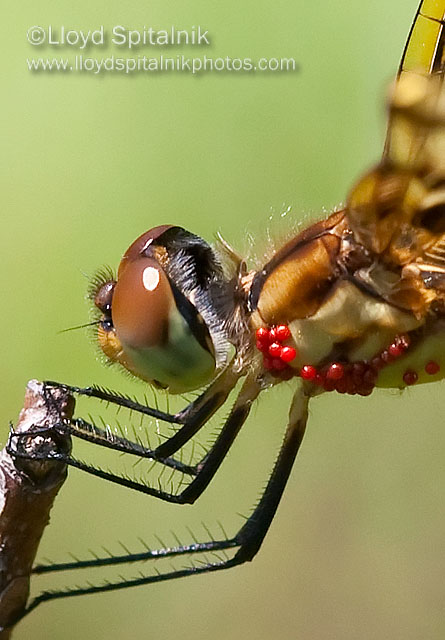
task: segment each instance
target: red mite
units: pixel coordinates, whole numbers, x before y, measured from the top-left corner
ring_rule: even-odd
[[[283,346],[282,342],[290,338],[292,334],[286,325],[277,325],[270,329],[263,327],[256,330],[256,345],[258,350],[263,353],[263,365],[268,371],[275,372],[282,372],[288,369],[290,370],[289,363],[295,359],[297,352],[295,348],[291,346]]]
[[[437,374],[440,370],[440,366],[437,362],[433,361],[429,361],[425,366],[425,370],[427,374],[432,375],[433,375]]]
[[[403,378],[404,382],[408,385],[412,385],[416,383],[418,379],[418,375],[415,371],[409,370],[408,370],[404,373]]]

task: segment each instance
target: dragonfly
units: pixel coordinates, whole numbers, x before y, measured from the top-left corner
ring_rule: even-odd
[[[96,310],[97,341],[106,359],[156,388],[177,394],[205,389],[180,412],[170,413],[96,386],[82,388],[47,381],[47,387],[61,387],[80,396],[101,400],[175,427],[174,434],[152,449],[78,417],[61,423],[59,430],[95,445],[157,463],[190,479],[176,492],[90,465],[67,454],[55,452],[46,455],[90,474],[169,503],[193,504],[210,485],[261,392],[286,381],[295,386],[283,442],[263,493],[250,516],[234,535],[125,555],[35,566],[35,575],[163,558],[192,558],[191,566],[128,580],[43,592],[28,604],[25,615],[44,602],[67,597],[111,591],[228,569],[252,560],[260,548],[275,515],[304,436],[311,399],[325,392],[367,396],[376,388],[403,389],[445,378],[445,91],[444,86],[445,0],[422,0],[416,13],[389,102],[389,124],[381,161],[361,177],[349,192],[345,207],[303,229],[258,269],[249,270],[246,260],[221,239],[217,247],[177,225],[158,226],[139,236],[126,251],[116,273],[99,273],[89,293]],[[237,396],[210,450],[195,464],[185,464],[179,453],[229,400],[233,391]],[[12,455],[27,457],[16,433]],[[207,562],[207,554],[231,551],[229,555]]]

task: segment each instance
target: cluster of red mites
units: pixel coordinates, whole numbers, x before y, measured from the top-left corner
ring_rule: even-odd
[[[305,365],[298,370],[288,365],[295,359],[297,352],[294,347],[282,345],[292,335],[287,325],[278,325],[271,328],[259,328],[256,333],[256,345],[259,351],[263,353],[263,360],[264,368],[273,374],[286,380],[294,375],[300,375],[302,379],[310,381],[328,391],[336,391],[340,393],[357,394],[365,396],[371,394],[375,386],[380,369],[400,358],[406,351],[410,344],[410,338],[407,334],[397,335],[391,345],[369,361],[360,361],[349,363],[333,362],[318,369],[312,365]],[[414,385],[418,379],[418,374],[412,370],[406,370],[403,376],[403,381],[408,385]],[[439,363],[430,360],[425,366],[425,371],[430,375],[436,375],[440,369]]]
[[[318,370],[314,366],[306,365],[301,368],[300,374],[303,379],[312,381],[327,391],[335,390],[340,393],[345,393],[353,395],[358,394],[364,396],[370,395],[374,389],[380,369],[393,362],[404,354],[410,343],[409,335],[396,336],[391,345],[369,361],[359,361],[351,363],[345,363],[335,362],[324,366]],[[415,372],[406,372],[404,378],[405,384],[413,384],[417,379]],[[408,382],[414,375],[416,380]]]
[[[256,332],[256,345],[258,349],[263,355],[263,364],[265,369],[272,372],[282,372],[289,368],[289,363],[296,358],[297,353],[294,347],[282,345],[287,340],[291,337],[291,333],[287,325],[277,325],[270,329],[266,328],[259,328]]]

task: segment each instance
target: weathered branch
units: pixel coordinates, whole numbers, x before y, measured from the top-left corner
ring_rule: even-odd
[[[53,460],[35,460],[11,456],[5,448],[0,453],[0,628],[11,626],[24,610],[29,594],[31,569],[43,531],[49,520],[49,513],[55,498],[66,477],[66,465]],[[69,452],[71,447],[70,437],[50,429],[65,418],[71,418],[74,408],[74,398],[64,390],[54,388],[49,392],[42,383],[33,380],[28,383],[24,403],[15,432],[31,434],[29,438],[20,439],[20,449],[28,454],[51,452]],[[0,632],[0,640],[9,640],[12,627]],[[10,435],[9,444],[13,449],[17,439]],[[49,429],[35,435],[38,428]]]

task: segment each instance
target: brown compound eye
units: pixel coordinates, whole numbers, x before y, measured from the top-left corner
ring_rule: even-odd
[[[170,314],[175,307],[175,303],[170,284],[163,270],[157,261],[151,258],[140,257],[131,261],[127,261],[119,270],[119,276],[113,292],[112,311],[112,321],[117,335],[123,346],[132,349],[141,349],[165,345],[168,340]]]
[[[111,277],[101,284],[94,294],[95,304],[102,312],[98,335],[99,345],[109,360],[120,364],[137,377],[175,393],[179,393],[199,388],[210,381],[214,376],[216,364],[214,347],[203,319],[192,300],[175,284],[174,275],[167,270],[172,263],[178,268],[184,247],[176,248],[175,243],[185,242],[183,236],[187,234],[183,229],[169,225],[164,225],[151,229],[137,238],[125,253],[120,263],[116,281]]]
[[[118,279],[120,278],[123,271],[129,263],[139,259],[149,250],[150,245],[166,231],[174,225],[162,225],[153,228],[138,237],[130,246],[125,253],[121,260],[118,271]]]
[[[166,388],[175,393],[197,388],[210,379],[213,375],[215,367],[215,356],[204,348],[194,334],[181,309],[174,295],[173,288],[164,270],[155,259],[137,253],[133,260],[127,260],[120,266],[118,279],[114,288],[112,304],[112,322],[117,345],[121,345],[119,349],[114,345],[116,352],[115,358],[136,376]],[[192,307],[191,302],[186,302],[188,308]]]
[[[103,314],[110,313],[114,289],[117,282],[113,281],[106,282],[99,288],[94,297],[94,304]]]

